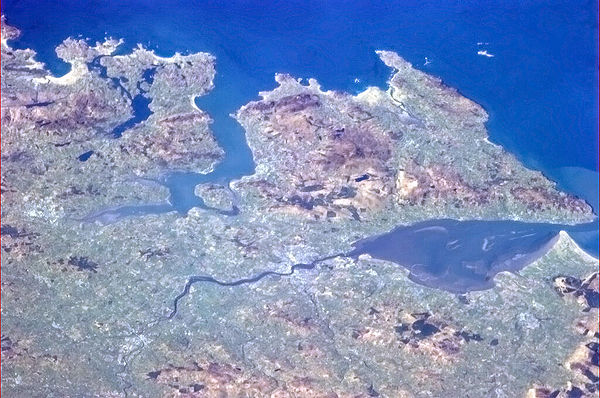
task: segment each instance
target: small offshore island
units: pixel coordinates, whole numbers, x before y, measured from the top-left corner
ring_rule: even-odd
[[[372,87],[357,95],[323,90],[314,78],[304,82],[282,73],[275,77],[280,86],[243,106],[232,116],[244,127],[252,156],[249,175],[234,175],[220,168],[232,154],[221,147],[210,116],[196,105],[195,99],[213,91],[218,61],[208,52],[162,58],[140,45],[127,55],[116,51],[123,41],[111,39],[93,45],[84,40],[67,38],[55,51],[72,69],[62,77],[53,76],[31,50],[10,47],[21,33],[2,18],[2,387],[7,396],[166,397],[592,397],[598,394],[598,260],[581,250],[563,229],[598,220],[584,200],[562,192],[540,173],[523,167],[516,158],[487,140],[486,111],[437,79],[418,70],[392,51],[376,52],[392,72],[387,91]]]

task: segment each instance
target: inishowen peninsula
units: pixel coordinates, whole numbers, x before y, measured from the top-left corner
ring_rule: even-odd
[[[275,88],[266,88],[231,115],[243,128],[246,136],[228,137],[212,127],[213,119],[198,103],[197,97],[212,95],[220,60],[204,52],[160,57],[140,44],[129,52],[120,51],[123,40],[97,42],[67,37],[55,53],[71,66],[67,75],[54,77],[32,50],[12,47],[21,32],[2,17],[1,89],[2,267],[2,387],[6,396],[85,397],[485,397],[593,397],[598,391],[598,260],[583,251],[568,233],[597,228],[597,217],[585,201],[562,191],[540,172],[526,168],[513,155],[487,139],[487,111],[435,77],[418,70],[393,51],[378,51],[373,55],[391,71],[387,88],[370,87],[357,94],[323,89],[315,78],[302,79],[283,73],[275,75]]]

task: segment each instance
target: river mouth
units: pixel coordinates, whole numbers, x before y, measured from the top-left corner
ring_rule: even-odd
[[[494,277],[501,272],[509,272],[516,273],[546,254],[558,240],[560,231],[580,232],[597,231],[597,223],[580,224],[573,226],[555,224],[529,223],[514,221],[463,221],[448,219],[442,219],[422,222],[407,226],[401,226],[380,235],[359,240],[352,245],[354,249],[347,253],[333,254],[316,259],[309,263],[290,264],[289,271],[285,272],[266,270],[244,278],[233,280],[219,280],[209,275],[196,275],[190,276],[180,294],[174,298],[171,312],[166,319],[172,319],[177,314],[179,301],[189,294],[192,285],[201,284],[215,284],[224,288],[257,283],[268,277],[290,277],[298,271],[311,270],[321,263],[337,257],[351,258],[356,261],[359,256],[367,254],[376,259],[388,261],[403,267],[409,271],[408,279],[418,284],[460,295],[473,291],[490,289],[494,287]]]
[[[366,253],[373,258],[392,262],[407,269],[409,273],[409,279],[418,284],[459,294],[473,291],[489,289],[494,286],[494,277],[501,272],[517,272],[541,257],[551,248],[558,238],[559,231],[566,231],[588,254],[598,257],[597,239],[598,233],[598,221],[584,224],[570,225],[543,223],[530,223],[507,220],[483,220],[463,221],[448,219],[435,219],[409,225],[399,226],[386,233],[356,241],[350,253],[341,253],[336,256],[356,258]],[[85,221],[106,225],[131,217],[176,212],[183,217],[194,207],[231,217],[239,214],[238,197],[229,187],[230,178],[218,167],[214,172],[206,174],[174,172],[152,182],[168,187],[170,194],[168,202],[152,204],[115,207],[88,216]],[[208,206],[194,191],[195,185],[209,182],[221,184],[229,190],[235,200],[231,209],[219,209]],[[257,282],[261,278],[244,283]],[[265,271],[265,275],[270,275],[271,271]]]
[[[494,277],[500,272],[517,272],[546,253],[556,240],[560,231],[565,230],[591,254],[597,256],[598,222],[574,226],[539,223],[525,223],[514,221],[462,221],[441,219],[422,222],[407,226],[400,226],[387,233],[355,242],[353,251],[338,256],[357,257],[362,254],[368,254],[374,258],[389,261],[406,268],[412,281],[419,284],[459,294],[471,291],[488,289],[494,287]],[[169,200],[162,203],[120,206],[102,210],[83,219],[84,221],[111,224],[125,218],[174,212],[183,217],[194,207],[229,217],[239,215],[237,196],[229,187],[231,182],[254,173],[255,163],[243,129],[224,109],[235,109],[229,94],[234,88],[227,82],[217,81],[215,90],[208,96],[194,98],[195,104],[209,113],[213,119],[212,129],[220,147],[224,149],[225,157],[207,174],[190,172],[170,171],[152,181],[169,189]],[[218,184],[230,192],[233,204],[230,209],[218,209],[207,205],[202,197],[196,195],[195,187],[201,184]],[[134,116],[110,133],[117,140],[124,131],[148,117],[148,105],[144,90],[138,85],[139,94],[133,98],[127,93],[134,109]],[[278,274],[267,270],[261,276],[244,279],[242,283],[253,283],[269,275]],[[208,276],[194,279],[192,283],[201,282],[221,283]],[[152,79],[152,69],[143,78],[150,84]],[[304,269],[303,264],[294,264],[292,269]],[[106,76],[106,71],[98,66],[101,76]],[[232,282],[235,286],[242,284],[241,280]]]
[[[461,221],[446,219],[421,222],[410,226],[399,227],[387,233],[358,241],[348,256],[356,258],[361,255],[367,254],[376,259],[390,261],[408,269],[410,280],[423,285],[456,293],[488,289],[494,286],[494,276],[501,272],[517,272],[545,254],[555,243],[561,230],[577,232],[597,230],[597,223],[591,223],[572,226],[538,223],[528,223],[513,221]]]

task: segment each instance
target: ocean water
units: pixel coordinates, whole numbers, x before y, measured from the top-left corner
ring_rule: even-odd
[[[385,86],[391,71],[378,60],[374,50],[387,49],[396,51],[420,69],[437,76],[486,108],[490,116],[488,127],[491,141],[501,144],[529,167],[540,170],[557,182],[561,188],[584,198],[598,210],[598,1],[501,1],[494,4],[474,1],[405,1],[399,2],[343,1],[231,1],[227,2],[139,1],[108,2],[67,0],[58,5],[54,2],[34,0],[6,0],[0,5],[9,22],[24,32],[13,46],[36,49],[38,56],[57,76],[66,73],[69,67],[55,56],[54,48],[68,36],[101,40],[108,36],[125,39],[125,51],[141,43],[163,56],[200,51],[210,52],[217,57],[217,74],[214,91],[195,101],[214,118],[213,131],[228,156],[210,176],[175,172],[161,181],[171,189],[171,206],[161,204],[108,210],[99,215],[109,221],[121,216],[178,210],[183,213],[193,206],[203,206],[202,200],[193,195],[193,185],[211,181],[224,182],[253,172],[254,164],[241,127],[229,115],[263,91],[275,88],[274,73],[289,73],[296,77],[314,77],[326,88],[359,93],[370,85]],[[598,229],[572,232],[578,243],[592,253],[598,253]],[[477,55],[484,50],[493,57]]]

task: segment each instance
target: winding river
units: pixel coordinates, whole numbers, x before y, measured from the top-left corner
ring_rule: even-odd
[[[574,226],[542,223],[527,223],[512,221],[461,221],[445,219],[427,221],[408,226],[400,226],[389,232],[355,242],[350,252],[329,255],[306,264],[292,264],[288,272],[265,271],[249,277],[228,281],[218,280],[209,275],[196,275],[189,277],[180,294],[174,299],[169,320],[177,314],[179,302],[188,294],[193,285],[207,283],[233,287],[257,282],[268,277],[284,277],[293,275],[296,271],[311,269],[320,263],[338,256],[356,258],[363,254],[368,254],[373,258],[390,261],[407,269],[411,280],[419,284],[459,294],[470,291],[492,288],[495,274],[505,271],[517,272],[544,254],[552,245],[561,230],[566,231],[585,249],[593,255],[597,255],[598,226],[596,222]],[[169,200],[164,203],[129,205],[105,209],[89,216],[86,220],[103,224],[118,222],[121,218],[175,212],[184,216],[195,206],[227,216],[239,215],[235,193],[230,190],[235,203],[231,210],[216,209],[206,205],[202,198],[194,194],[195,185],[206,183],[216,183],[228,188],[230,182],[254,172],[255,164],[243,130],[239,124],[223,110],[228,108],[229,100],[226,87],[220,87],[217,80],[216,90],[206,97],[196,98],[196,104],[210,114],[214,120],[212,127],[217,140],[225,152],[225,157],[211,173],[170,172],[152,182],[165,186],[169,191]],[[124,130],[144,120],[150,115],[148,108],[149,101],[135,101],[143,92],[132,99],[134,107],[134,117],[120,126],[111,134],[117,139]]]

